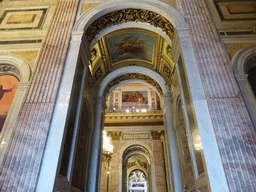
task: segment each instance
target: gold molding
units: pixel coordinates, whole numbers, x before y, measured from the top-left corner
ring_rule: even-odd
[[[173,38],[175,29],[173,25],[164,17],[154,12],[146,10],[140,9],[123,9],[106,14],[94,21],[88,28],[85,33],[87,41],[90,44],[97,34],[102,30],[106,28],[111,26],[116,25],[127,22],[139,22],[148,23],[156,27],[158,27],[162,29],[169,36],[172,41]]]
[[[159,94],[163,94],[162,88],[160,86],[157,81],[156,81],[150,77],[146,75],[137,73],[131,73],[129,74],[125,74],[118,77],[112,80],[107,86],[104,91],[103,95],[106,96],[109,91],[111,88],[112,87],[118,84],[123,81],[128,80],[142,80],[148,83],[156,88],[159,93]]]
[[[120,139],[122,132],[120,131],[108,131],[107,134],[109,136],[111,136],[112,140],[120,140]]]
[[[152,139],[155,140],[160,140],[161,139],[161,135],[164,135],[164,131],[162,130],[153,131],[152,129],[151,133]]]

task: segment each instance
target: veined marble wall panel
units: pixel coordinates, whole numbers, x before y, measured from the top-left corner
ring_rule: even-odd
[[[37,67],[35,70],[29,86],[26,99],[22,105],[21,109],[14,127],[15,128],[9,142],[1,168],[2,173],[0,187],[4,191],[34,191],[36,187],[37,181],[45,147],[47,137],[52,117],[53,111],[62,74],[71,34],[72,27],[76,16],[78,4],[79,0],[59,0],[53,20],[47,32],[47,37],[41,50],[39,59],[37,61]],[[30,31],[31,36],[37,34]]]
[[[255,166],[255,158],[256,146],[255,148],[256,135],[247,111],[231,69],[230,66],[230,62],[225,49],[219,37],[205,0],[182,0],[183,5],[186,18],[189,25],[190,33],[194,47],[194,51],[197,59],[197,63],[200,70],[207,101],[209,106],[213,124],[219,147],[230,191],[252,191],[256,188],[255,181],[256,177]],[[211,186],[212,188],[217,186]]]
[[[155,166],[156,170],[155,174],[156,180],[155,179],[156,185],[157,192],[158,191],[163,191],[161,192],[167,191],[166,186],[167,188],[167,181],[165,177],[165,174],[166,168],[164,164],[164,152],[162,146],[162,142],[159,140],[153,140],[153,152],[155,160]]]
[[[53,1],[23,2],[25,1],[19,2],[15,1],[10,2],[6,1],[6,2],[1,3],[2,6],[0,10],[0,53],[10,53],[21,56],[28,61],[32,70],[34,66],[40,49],[42,45],[42,41],[44,40],[46,33],[49,28],[50,24],[56,5],[57,1]]]
[[[49,28],[51,20],[53,16],[54,10],[55,10],[57,1],[46,1],[36,2],[34,1],[28,2],[21,1],[23,2],[7,2],[9,1],[1,3],[2,5],[0,12],[0,41],[5,40],[5,41],[9,40],[19,40],[24,39],[28,40],[35,39],[42,39],[45,37],[46,33]]]

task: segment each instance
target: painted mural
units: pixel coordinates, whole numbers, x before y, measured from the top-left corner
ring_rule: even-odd
[[[13,100],[17,89],[18,87],[18,79],[15,77],[11,75],[3,75],[1,76],[0,77],[0,131],[1,131],[8,113]]]
[[[150,35],[146,34],[138,33],[123,33],[125,34],[121,34],[113,36],[109,38],[108,39],[113,64],[114,63],[129,59],[138,59],[147,61],[152,62],[153,52],[154,37]]]
[[[147,91],[125,91],[123,92],[122,93],[122,106],[123,108],[132,107],[139,107],[145,105],[149,104],[148,103],[148,96]]]

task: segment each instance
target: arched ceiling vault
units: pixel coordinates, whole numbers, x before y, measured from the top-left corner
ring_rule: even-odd
[[[131,28],[126,28],[120,29],[107,34],[98,40],[93,46],[91,50],[91,58],[89,67],[92,76],[97,85],[99,85],[109,73],[123,67],[132,66],[139,66],[150,69],[160,74],[163,78],[168,86],[172,85],[174,70],[174,66],[171,54],[172,48],[162,36],[150,30],[138,28]],[[172,41],[175,29],[171,23],[161,15],[151,11],[140,9],[124,9],[105,14],[97,19],[89,26],[85,32],[85,38],[88,44],[90,44],[100,31],[112,26],[127,22],[137,23],[142,22],[163,30]],[[160,94],[162,93],[161,89],[153,80],[149,80],[148,83],[156,87]],[[124,75],[115,79],[129,80],[132,75]],[[107,87],[104,93],[105,95],[111,87]]]

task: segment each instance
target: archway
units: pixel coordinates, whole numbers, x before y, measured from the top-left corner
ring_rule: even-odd
[[[96,178],[99,174],[99,164],[101,160],[101,131],[103,127],[103,112],[104,91],[108,83],[119,75],[100,77],[98,78],[105,81],[97,87],[91,79],[96,74],[101,74],[104,70],[108,73],[118,71],[118,67],[113,70],[102,68],[94,71],[90,69],[92,56],[91,51],[97,38],[107,35],[116,30],[117,28],[111,27],[102,32],[99,36],[90,41],[83,35],[93,22],[105,14],[126,9],[145,9],[163,16],[166,20],[174,26],[176,31],[173,40],[162,30],[160,30],[156,27],[149,25],[147,29],[151,30],[166,40],[168,44],[176,48],[171,51],[176,72],[176,88],[168,81],[166,86],[165,78],[153,70],[146,67],[142,71],[134,70],[134,73],[143,73],[149,76],[160,84],[163,91],[163,98],[165,102],[165,117],[167,141],[169,142],[167,151],[168,160],[172,159],[172,163],[169,166],[172,176],[172,184],[173,190],[182,191],[182,180],[180,174],[180,165],[176,143],[176,139],[172,125],[172,111],[170,107],[174,101],[169,92],[179,90],[184,100],[184,105],[188,105],[190,110],[193,111],[195,120],[198,124],[194,125],[199,129],[205,154],[205,167],[210,174],[204,176],[204,182],[201,182],[202,177],[197,177],[198,188],[210,188],[210,183],[218,182],[214,176],[216,172],[216,163],[218,166],[218,171],[219,177],[218,184],[222,186],[226,186],[226,181],[215,137],[211,137],[214,133],[198,70],[185,21],[174,8],[167,6],[161,2],[143,1],[136,1],[132,3],[125,1],[119,1],[115,4],[112,1],[98,5],[89,10],[80,18],[74,28],[72,38],[61,85],[59,91],[59,96],[57,102],[58,106],[55,111],[47,143],[54,143],[57,145],[53,146],[47,144],[38,184],[38,189],[46,181],[51,188],[46,190],[51,191],[55,186],[56,171],[58,174],[58,161],[61,154],[61,148],[62,138],[55,139],[58,135],[55,131],[57,126],[59,128],[58,133],[63,136],[65,131],[65,123],[58,121],[56,116],[60,115],[67,116],[69,105],[69,98],[62,98],[63,95],[72,95],[72,87],[77,70],[75,64],[83,63],[83,77],[81,77],[82,84],[87,86],[90,91],[86,94],[90,94],[94,99],[91,103],[94,107],[93,115],[95,120],[91,155],[91,162],[88,186],[88,190],[93,191],[97,191],[99,187],[99,182]],[[139,22],[131,24],[133,28],[141,28],[146,25]],[[136,64],[129,67],[128,66],[119,69],[131,69],[136,68]],[[130,23],[121,24],[119,29],[128,27]],[[50,159],[50,154],[57,150],[56,157]],[[51,163],[53,169],[47,172],[47,166]],[[130,72],[124,71],[123,74],[129,74],[132,70]],[[186,116],[192,115],[186,111]],[[204,119],[199,118],[203,113]],[[166,75],[170,74],[167,69]],[[211,145],[207,144],[210,139]],[[184,78],[182,80],[180,72]],[[179,64],[182,59],[183,63]],[[105,80],[109,77],[109,81]],[[214,158],[214,163],[211,162]]]
[[[256,97],[252,88],[251,82],[249,80],[249,71],[255,69],[255,68],[256,46],[254,45],[243,49],[236,53],[232,59],[233,67],[234,74],[239,86],[248,109],[253,123],[254,125],[254,129],[256,126],[256,101],[255,97]]]

